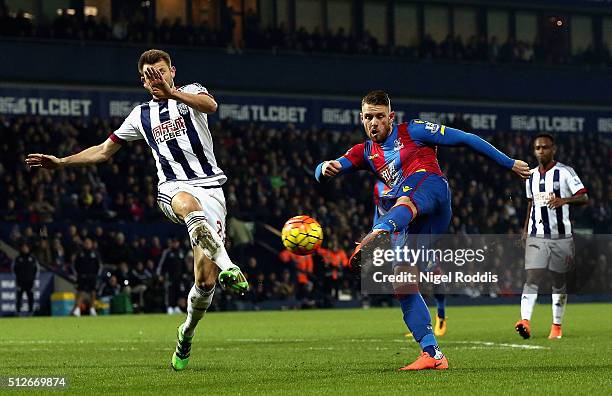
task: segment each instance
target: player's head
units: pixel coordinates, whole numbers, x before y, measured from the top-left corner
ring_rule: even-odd
[[[144,75],[144,70],[149,67],[153,67],[159,71],[164,79],[170,87],[174,87],[173,79],[177,70],[173,67],[171,62],[170,55],[164,51],[156,49],[151,49],[142,53],[138,62],[138,70],[141,76],[141,82],[143,83],[143,87],[155,97],[155,94]]]
[[[360,117],[367,135],[371,139],[376,142],[382,142],[387,138],[391,130],[395,114],[391,109],[391,105],[389,97],[387,93],[381,90],[374,90],[365,95],[362,100]]]
[[[547,133],[541,133],[536,136],[533,141],[533,145],[534,153],[540,165],[545,166],[552,162],[554,158],[556,152],[556,148],[555,141],[553,136]]]

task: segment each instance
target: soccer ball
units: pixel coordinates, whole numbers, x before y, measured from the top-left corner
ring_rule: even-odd
[[[283,227],[281,236],[283,244],[290,252],[299,255],[308,255],[313,253],[321,244],[323,240],[323,231],[321,225],[314,219],[305,215],[301,215],[290,218]]]

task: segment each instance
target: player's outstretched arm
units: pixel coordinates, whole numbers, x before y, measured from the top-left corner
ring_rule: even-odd
[[[320,182],[323,176],[329,178],[359,169],[366,169],[366,164],[364,155],[364,144],[361,143],[354,146],[346,152],[346,154],[335,160],[325,161],[318,165],[315,171],[315,179]]]
[[[318,165],[315,171],[315,176],[316,180],[320,182],[323,177],[331,178],[348,172],[353,170],[353,165],[346,157],[341,157],[336,160],[324,161]]]
[[[411,137],[416,140],[426,143],[444,146],[467,146],[493,160],[500,165],[511,170],[524,179],[528,179],[530,175],[530,170],[528,164],[521,160],[516,160],[509,157],[485,140],[474,134],[465,132],[461,130],[437,124],[420,122],[421,123],[411,123],[410,128]]]
[[[52,155],[42,154],[28,154],[25,161],[28,166],[33,167],[39,167],[52,170],[61,168],[67,166],[78,166],[94,164],[105,161],[107,160],[121,148],[120,144],[113,141],[110,138],[105,141],[102,144],[90,147],[76,154],[67,157],[59,158]]]

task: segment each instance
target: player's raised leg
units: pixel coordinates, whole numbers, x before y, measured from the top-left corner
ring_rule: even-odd
[[[172,199],[171,203],[173,212],[184,221],[187,226],[192,246],[199,246],[202,248],[204,255],[210,259],[220,268],[219,281],[222,286],[233,290],[239,293],[245,293],[248,289],[248,283],[239,268],[230,259],[224,246],[223,239],[220,233],[222,229],[215,230],[211,224],[211,220],[198,201],[192,194],[184,191],[179,191]]]

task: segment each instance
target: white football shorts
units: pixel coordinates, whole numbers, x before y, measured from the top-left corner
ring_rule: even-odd
[[[559,273],[565,273],[570,270],[574,257],[574,243],[573,238],[549,239],[534,237],[528,237],[526,241],[525,264],[525,269],[547,269]]]
[[[158,205],[164,214],[172,221],[181,224],[185,223],[176,216],[173,211],[171,205],[172,198],[179,192],[186,192],[193,196],[200,204],[208,222],[219,234],[225,241],[225,220],[227,212],[225,200],[223,191],[221,187],[208,187],[194,186],[182,181],[167,181],[158,186],[158,195],[157,199]]]

